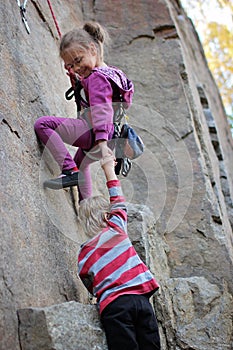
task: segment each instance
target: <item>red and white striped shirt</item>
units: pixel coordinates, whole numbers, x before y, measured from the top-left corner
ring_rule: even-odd
[[[157,282],[147,267],[142,261],[136,252],[127,234],[127,211],[124,197],[122,193],[119,180],[112,180],[107,182],[110,198],[111,207],[110,214],[108,221],[108,226],[93,238],[81,245],[78,257],[78,273],[83,283],[90,293],[96,297],[99,305],[100,314],[106,306],[121,295],[128,294],[153,294],[159,287]]]

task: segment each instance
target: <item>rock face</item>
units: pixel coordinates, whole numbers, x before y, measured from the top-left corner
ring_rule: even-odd
[[[105,335],[100,325],[98,314],[95,306],[89,305],[84,305],[74,301],[43,308],[28,308],[19,311],[20,335],[21,346],[23,350],[75,350],[73,349],[82,350],[90,349],[97,350],[107,350]]]
[[[105,25],[112,39],[111,46],[106,53],[106,63],[118,66],[133,80],[135,87],[135,96],[133,105],[129,112],[131,124],[138,130],[146,145],[145,153],[134,164],[129,176],[122,179],[122,185],[130,206],[129,230],[137,248],[161,284],[160,292],[153,300],[159,323],[163,349],[223,350],[232,348],[232,294],[233,290],[232,271],[233,254],[232,245],[233,208],[232,204],[233,144],[231,134],[217,87],[208,69],[203,51],[194,28],[182,9],[179,0],[118,1],[117,5],[110,1],[74,1],[54,2],[53,6],[62,34],[86,20],[96,20]],[[28,1],[26,15],[31,32],[30,36],[25,30],[16,1],[0,3],[0,56],[1,60],[0,77],[2,82],[0,90],[1,144],[0,154],[2,175],[1,187],[0,308],[0,349],[16,350],[23,349],[18,336],[18,325],[17,310],[26,309],[24,316],[20,317],[22,327],[24,321],[30,329],[30,310],[41,310],[32,314],[48,315],[55,310],[59,314],[60,310],[78,305],[84,313],[90,306],[87,293],[76,275],[76,256],[80,243],[87,238],[78,230],[76,218],[76,192],[43,190],[42,181],[58,173],[58,169],[50,157],[37,142],[33,128],[34,121],[41,115],[75,116],[75,104],[64,100],[64,93],[70,86],[58,54],[58,35],[47,2],[39,0]],[[93,171],[94,192],[105,192],[100,165],[94,164]],[[104,338],[97,325],[96,333],[100,345]],[[78,336],[80,340],[80,349],[85,346],[81,332]],[[95,319],[89,320],[90,327],[95,327]]]

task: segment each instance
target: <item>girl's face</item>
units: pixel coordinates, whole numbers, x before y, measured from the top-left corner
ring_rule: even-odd
[[[73,72],[77,73],[80,77],[85,78],[91,74],[92,70],[96,67],[100,65],[100,63],[98,59],[97,50],[94,44],[91,43],[88,49],[81,49],[80,46],[76,45],[75,44],[66,49],[62,55],[62,59],[64,60],[65,66],[68,70],[72,69]]]

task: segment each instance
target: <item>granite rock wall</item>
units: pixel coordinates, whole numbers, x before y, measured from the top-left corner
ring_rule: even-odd
[[[160,293],[152,300],[158,318],[163,349],[186,349],[211,350],[232,349],[232,231],[233,221],[232,207],[233,141],[217,86],[208,68],[201,44],[192,24],[185,14],[178,0],[152,0],[102,1],[53,1],[53,6],[62,34],[87,20],[96,20],[106,26],[112,39],[111,45],[106,51],[106,63],[118,66],[133,80],[135,87],[134,103],[129,113],[131,123],[139,132],[145,142],[146,148],[144,155],[134,162],[132,170],[127,178],[122,178],[122,186],[133,213],[130,219],[131,232],[139,235],[136,244],[160,283]],[[0,155],[2,174],[1,189],[0,302],[0,349],[20,350],[17,309],[44,308],[75,301],[81,304],[89,304],[88,295],[76,275],[76,257],[79,244],[87,238],[78,230],[76,215],[77,195],[76,191],[44,191],[42,184],[44,179],[58,174],[57,166],[36,139],[33,128],[35,120],[41,115],[76,116],[75,103],[64,100],[64,93],[70,86],[58,53],[59,38],[47,2],[40,0],[30,0],[27,5],[26,15],[31,32],[27,33],[21,20],[17,1],[0,3],[0,77],[2,83],[0,89],[0,112],[1,138]],[[93,169],[94,192],[105,192],[100,165],[94,164]],[[145,206],[148,217],[142,220],[137,206]]]

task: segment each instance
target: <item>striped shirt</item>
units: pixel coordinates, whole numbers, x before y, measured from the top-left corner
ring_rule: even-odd
[[[153,294],[159,287],[157,282],[147,267],[142,261],[136,252],[127,234],[127,211],[124,197],[122,194],[119,180],[112,180],[107,182],[110,198],[111,209],[108,221],[108,226],[93,238],[81,245],[78,257],[78,273],[83,283],[90,293],[97,298],[100,314],[106,306],[121,295],[128,294]]]

